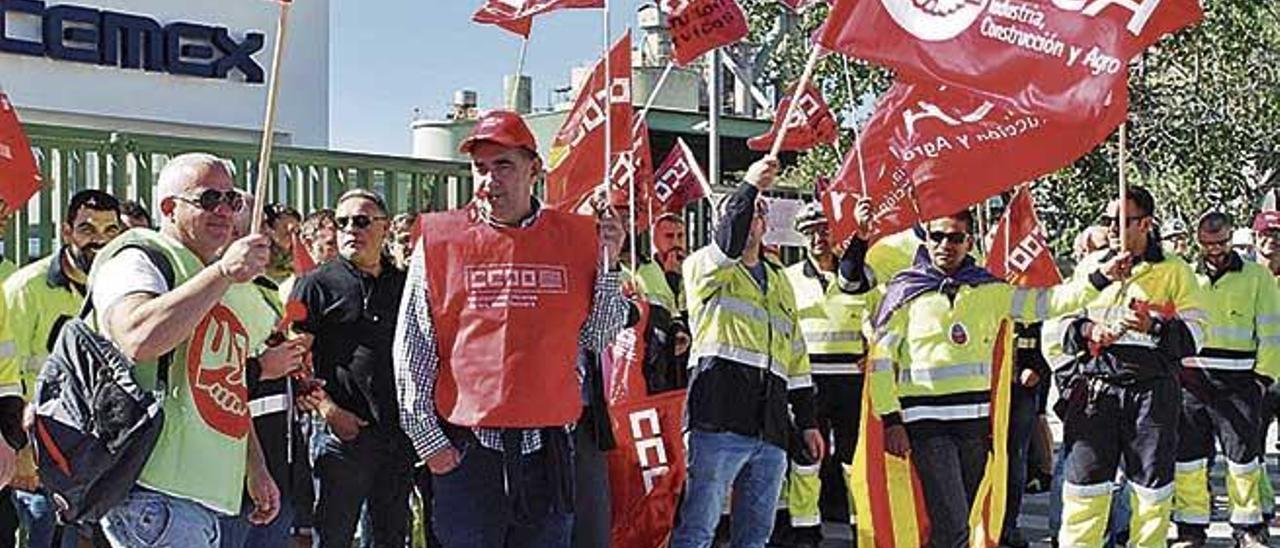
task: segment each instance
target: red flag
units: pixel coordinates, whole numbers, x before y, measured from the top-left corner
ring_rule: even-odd
[[[488,0],[472,15],[472,22],[484,24],[493,24],[527,38],[531,30],[532,18],[537,15],[561,9],[588,8],[604,8],[604,0]]]
[[[711,191],[708,181],[691,150],[681,138],[677,138],[676,143],[655,174],[654,193],[655,203],[661,211],[679,213],[687,206],[710,195]]]
[[[647,122],[641,121],[634,126],[630,146],[620,151],[615,151],[610,178],[610,205],[619,211],[627,213],[631,205],[630,193],[633,186],[636,192],[635,204],[637,208],[636,217],[637,233],[643,233],[649,225],[648,214],[651,208],[652,192],[654,177]],[[585,202],[578,205],[578,212],[591,215],[590,204]],[[630,220],[629,213],[624,216],[624,224]]]
[[[605,109],[607,103],[611,118],[611,151],[618,152],[628,149],[632,146],[631,53],[631,42],[629,31],[612,46],[610,54],[611,85],[605,86],[604,63],[598,62],[590,78],[578,93],[573,108],[555,137],[549,154],[546,187],[547,203],[552,207],[573,211],[605,180],[604,150],[605,146]]]
[[[681,67],[685,67],[713,49],[735,43],[746,37],[749,31],[746,16],[736,0],[662,0],[662,11],[668,15],[668,25],[674,48],[674,63]]]
[[[647,394],[647,386],[643,372],[644,354],[646,348],[644,334],[647,329],[650,315],[650,305],[644,298],[635,298],[634,281],[627,281],[625,290],[632,303],[637,307],[638,318],[634,326],[621,330],[601,356],[606,379],[605,394],[610,407],[628,401],[643,399]]]
[[[994,275],[1005,279],[1015,285],[1033,287],[1050,287],[1061,283],[1062,276],[1050,252],[1045,233],[1036,214],[1030,192],[1025,186],[1016,190],[1010,203],[996,227],[991,248],[986,260],[986,268]]]
[[[810,149],[822,144],[831,144],[837,141],[838,124],[828,105],[817,90],[811,84],[800,97],[796,107],[787,120],[787,133],[783,140],[781,151],[801,151]],[[774,118],[773,125],[767,133],[748,139],[747,144],[750,149],[757,151],[769,151],[777,134],[781,129],[781,119],[787,116],[793,95],[789,95],[783,99]]]
[[[959,211],[981,200],[1070,164],[1104,140],[1126,116],[1128,98],[1124,87],[1120,87],[1101,119],[1077,124],[1051,121],[1032,114],[995,104],[961,90],[937,85],[898,82],[882,97],[863,134],[861,145],[865,168],[860,172],[855,153],[849,153],[825,200],[835,241],[842,241],[851,234],[853,208],[861,191],[860,174],[864,172],[873,205],[872,238],[905,230],[917,223]]]
[[[4,92],[0,90],[0,197],[4,202],[6,208],[11,211],[19,209],[40,189],[42,178],[29,142],[19,120],[15,109]]]
[[[1041,0],[1034,2],[1010,0],[836,0],[819,40],[824,47],[889,67],[906,79],[924,82],[934,81],[968,89],[995,100],[1011,101],[1020,108],[1050,117],[1077,120],[1096,119],[1104,109],[1105,100],[1112,90],[1126,82],[1128,61],[1163,36],[1203,19],[1199,0]]]
[[[612,523],[609,546],[616,548],[658,548],[665,546],[673,526],[678,498],[686,476],[685,449],[681,434],[682,416],[687,391],[677,390],[611,405],[610,414],[617,448],[607,453],[609,471]]]
[[[301,276],[315,269],[317,265],[314,259],[311,255],[305,243],[297,232],[292,235],[292,242],[291,246],[293,273],[297,276]]]

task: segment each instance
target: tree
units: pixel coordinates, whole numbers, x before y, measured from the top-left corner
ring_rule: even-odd
[[[1130,184],[1146,185],[1155,196],[1163,219],[1177,217],[1191,224],[1202,212],[1215,209],[1231,213],[1246,226],[1266,194],[1280,184],[1280,9],[1272,2],[1207,2],[1204,23],[1161,41],[1131,66],[1131,113],[1127,139],[1128,162],[1126,172]],[[1066,254],[1076,233],[1099,217],[1106,202],[1116,194],[1118,141],[1115,136],[1071,166],[1043,178],[1032,186],[1044,223],[1058,253]],[[759,71],[775,82],[792,82],[801,72],[808,49],[808,38],[826,17],[826,8],[820,3],[798,17],[773,2],[753,2],[748,7],[753,43],[764,44],[772,33],[787,32],[787,38]],[[820,64],[817,78],[825,97],[847,120],[857,107],[866,108],[866,96],[882,94],[891,80],[887,71],[850,59],[853,94],[844,81],[841,55],[831,55]],[[841,160],[829,146],[805,154],[782,178],[795,186],[809,186],[816,175],[834,175]],[[843,131],[839,151],[850,151],[853,132]]]

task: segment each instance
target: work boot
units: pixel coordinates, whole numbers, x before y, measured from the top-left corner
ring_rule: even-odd
[[[1264,526],[1260,526],[1247,529],[1236,530],[1233,535],[1236,542],[1236,546],[1240,548],[1263,548],[1269,546],[1268,537]]]
[[[1177,538],[1169,544],[1169,548],[1202,548],[1206,546],[1207,539],[1206,532],[1204,527],[1177,524]]]
[[[1029,543],[1024,537],[1020,529],[1015,527],[1006,531],[1002,537],[999,545],[1002,547],[1015,548],[1029,548]]]
[[[818,548],[822,541],[821,526],[810,526],[808,527],[796,527],[792,529],[791,546],[795,548]]]

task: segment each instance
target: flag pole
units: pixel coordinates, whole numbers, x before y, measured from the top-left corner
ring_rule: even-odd
[[[769,155],[776,157],[779,153],[788,129],[789,121],[797,106],[797,97],[807,89],[820,56],[821,50],[820,46],[814,45],[811,51],[800,80],[796,87],[792,98],[784,115],[783,121],[770,149]]]
[[[859,172],[859,178],[862,196],[868,197],[868,186],[865,174],[864,157],[861,148],[861,131],[856,119],[852,123],[854,135],[853,151],[855,155]],[[856,99],[856,91],[854,87],[850,68],[848,58],[842,55],[843,70],[848,93],[851,103]]]
[[[523,37],[519,54],[517,66],[513,82],[512,90],[509,93],[509,109],[513,111],[517,110],[519,91],[522,85],[522,73],[525,65],[530,39],[529,34]],[[530,21],[530,34],[532,28],[533,18]]]
[[[719,186],[721,182],[720,120],[723,101],[721,63],[721,47],[716,47],[708,54],[710,69],[708,83],[709,110],[708,117],[708,133],[709,137],[708,152],[709,184],[713,190]],[[714,207],[706,217],[706,241],[711,241],[712,235],[716,221]]]
[[[1119,217],[1117,221],[1119,226],[1119,237],[1121,244],[1121,251],[1127,250],[1127,226],[1128,222],[1127,209],[1127,197],[1128,191],[1125,171],[1127,147],[1127,113],[1119,128],[1118,165]]]
[[[651,89],[644,105],[633,125],[633,128],[639,128],[641,123],[646,119],[648,113],[655,103],[658,95],[660,91],[666,83],[667,79],[674,67],[674,62],[669,59],[655,86]]]
[[[271,70],[268,85],[266,109],[259,160],[253,213],[251,219],[251,232],[258,232],[262,224],[266,199],[266,189],[270,179],[270,162],[274,141],[274,129],[276,117],[279,86],[279,80],[286,37],[288,18],[291,7],[291,0],[281,0]]]

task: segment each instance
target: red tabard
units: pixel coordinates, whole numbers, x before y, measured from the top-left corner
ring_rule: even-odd
[[[541,427],[569,424],[577,419],[581,410],[580,384],[575,367],[579,334],[589,312],[599,259],[595,219],[543,208],[534,224],[525,228],[499,228],[475,219],[472,208],[426,215],[421,223],[432,319],[437,335],[440,369],[436,387],[437,411],[449,423],[471,427]]]

